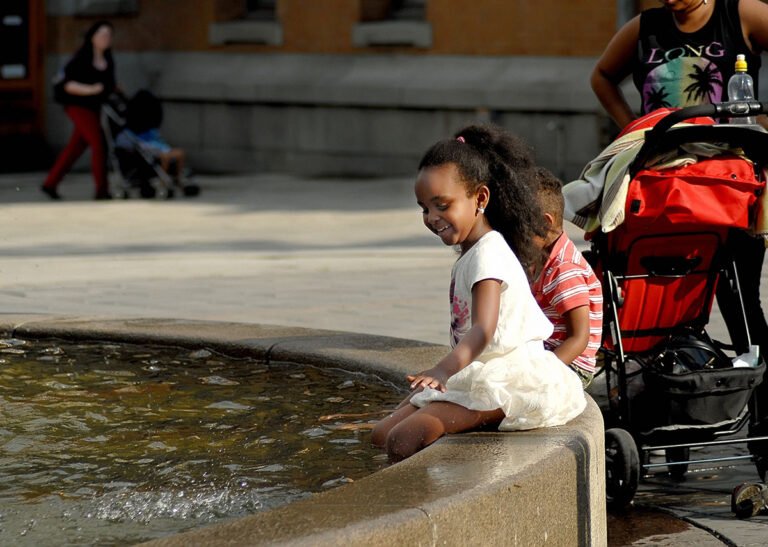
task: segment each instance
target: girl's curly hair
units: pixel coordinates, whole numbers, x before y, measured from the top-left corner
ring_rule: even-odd
[[[489,187],[490,197],[485,213],[491,227],[502,235],[523,266],[528,277],[541,263],[541,251],[533,242],[533,236],[544,237],[547,233],[543,215],[531,183],[535,174],[535,165],[532,150],[523,140],[494,125],[470,125],[457,132],[454,139],[448,139],[437,142],[425,154],[419,164],[419,169],[452,163],[456,165],[469,196],[474,195],[483,184]]]

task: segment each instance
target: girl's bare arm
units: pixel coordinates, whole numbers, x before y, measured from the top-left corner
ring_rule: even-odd
[[[500,303],[501,287],[501,281],[493,279],[487,279],[474,284],[472,291],[472,327],[451,352],[432,368],[414,375],[407,376],[412,389],[428,387],[445,391],[445,383],[448,378],[469,364],[479,356],[492,339],[497,326]]]

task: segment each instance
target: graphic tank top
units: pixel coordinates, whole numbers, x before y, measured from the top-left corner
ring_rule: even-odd
[[[676,26],[671,13],[663,7],[646,10],[641,15],[637,57],[633,75],[634,84],[642,96],[641,113],[645,114],[661,107],[681,107],[727,101],[727,81],[733,73],[736,54],[745,54],[749,72],[753,79],[756,98],[758,81],[757,76],[760,66],[760,57],[751,53],[744,40],[738,12],[738,0],[716,0],[713,12],[708,22],[698,31],[691,33],[681,32]]]

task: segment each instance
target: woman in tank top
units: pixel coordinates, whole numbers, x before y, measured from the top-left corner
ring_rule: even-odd
[[[629,21],[612,38],[593,70],[591,80],[593,91],[613,120],[622,128],[636,117],[619,86],[630,74],[641,96],[640,115],[662,107],[678,107],[725,101],[728,78],[733,74],[736,54],[746,54],[750,74],[757,86],[761,51],[768,49],[768,5],[758,0],[662,0],[663,7],[649,9]]]

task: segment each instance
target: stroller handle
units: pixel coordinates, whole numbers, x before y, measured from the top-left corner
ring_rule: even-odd
[[[697,117],[705,117],[722,118],[755,116],[763,113],[768,112],[768,102],[750,101],[735,101],[729,102],[709,104],[705,104],[682,108],[669,114],[659,121],[649,133],[649,134],[657,135],[665,132],[674,125],[685,120]]]
[[[644,166],[646,162],[656,154],[686,142],[727,142],[734,146],[743,147],[747,156],[763,164],[768,162],[768,133],[761,128],[749,125],[698,125],[682,127],[672,127],[681,122],[695,117],[732,118],[754,116],[768,112],[768,102],[752,101],[734,101],[711,104],[705,104],[682,108],[666,115],[651,129],[646,132],[643,145],[630,167],[630,173],[632,177]]]

